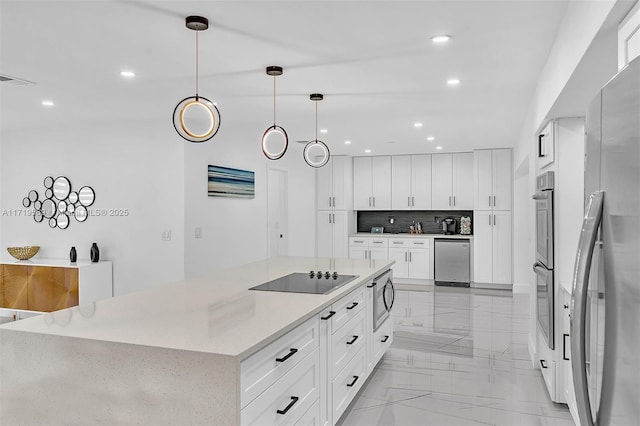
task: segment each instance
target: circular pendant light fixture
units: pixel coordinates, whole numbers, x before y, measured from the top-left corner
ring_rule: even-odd
[[[323,94],[311,94],[309,99],[315,102],[315,139],[307,143],[303,152],[303,156],[306,163],[310,166],[316,168],[320,168],[327,164],[330,158],[330,152],[328,146],[323,142],[319,140],[317,136],[318,130],[318,122],[317,118],[318,102],[323,100]]]
[[[188,16],[185,20],[186,27],[191,30],[195,31],[195,96],[191,96],[184,99],[177,104],[173,113],[173,125],[179,135],[187,141],[197,143],[206,141],[212,138],[218,132],[220,125],[220,114],[218,109],[215,104],[205,97],[199,96],[198,91],[198,74],[199,70],[198,41],[198,33],[209,28],[208,19],[200,16]]]
[[[283,157],[287,150],[288,146],[288,135],[283,127],[276,125],[276,77],[283,74],[283,68],[279,66],[270,66],[266,68],[266,74],[273,77],[274,92],[273,101],[274,124],[267,129],[262,136],[261,145],[264,155],[271,160],[277,160]]]

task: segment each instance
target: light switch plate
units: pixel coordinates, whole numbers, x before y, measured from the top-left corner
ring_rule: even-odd
[[[171,230],[164,230],[161,235],[161,240],[164,241],[171,241]]]

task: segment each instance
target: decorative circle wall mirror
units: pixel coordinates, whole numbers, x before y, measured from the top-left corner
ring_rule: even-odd
[[[60,176],[55,179],[52,189],[53,191],[53,195],[59,200],[65,200],[68,196],[71,190],[71,184],[68,178]]]
[[[95,199],[95,194],[93,190],[90,186],[85,186],[80,189],[78,193],[79,201],[82,206],[88,207],[92,205],[94,203]]]
[[[47,176],[46,178],[45,176],[44,183],[45,189],[51,189],[53,185],[54,181],[54,180],[51,176]]]
[[[88,213],[86,207],[82,205],[80,205],[75,209],[74,216],[78,222],[84,222],[87,218],[88,217]]]
[[[58,215],[56,220],[58,228],[62,229],[66,229],[68,227],[69,223],[69,219],[67,215],[65,214],[61,214],[59,215]]]
[[[39,196],[37,191],[36,190],[32,190],[28,192],[28,197],[31,202],[34,202],[38,200]]]
[[[46,199],[42,204],[42,213],[45,218],[49,219],[54,217],[56,213],[57,209],[57,207],[55,203],[52,199]]]
[[[41,211],[36,210],[34,213],[33,217],[35,222],[39,223],[42,222],[43,218],[43,215]]]
[[[57,227],[57,222],[56,218],[50,218],[48,223],[51,228],[53,228]]]
[[[31,203],[31,201],[28,197],[24,197],[22,201],[23,208],[24,207],[30,207]]]
[[[74,191],[73,191],[69,193],[68,199],[69,203],[74,204],[78,202],[78,193],[77,193]]]

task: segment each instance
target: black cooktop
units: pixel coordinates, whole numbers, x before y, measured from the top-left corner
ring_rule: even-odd
[[[272,291],[301,293],[322,294],[326,294],[348,283],[358,277],[357,275],[340,275],[335,272],[312,271],[308,273],[292,273],[257,286],[250,288],[250,290]]]

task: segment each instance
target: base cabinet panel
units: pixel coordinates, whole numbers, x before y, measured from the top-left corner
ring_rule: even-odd
[[[336,377],[332,383],[333,414],[334,424],[344,412],[359,390],[366,379],[366,372],[365,353],[364,348],[361,348],[351,361]]]

